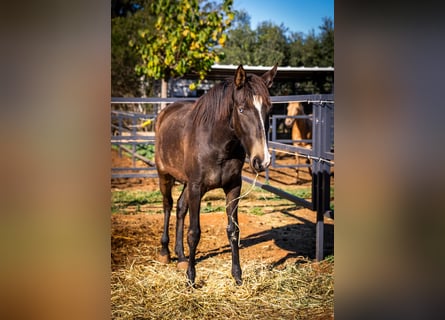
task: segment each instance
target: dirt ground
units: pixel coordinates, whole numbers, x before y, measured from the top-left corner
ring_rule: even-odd
[[[243,261],[256,260],[269,263],[278,268],[297,261],[315,258],[315,212],[304,208],[286,200],[271,200],[249,197],[240,200],[239,211],[239,224],[241,232],[240,251],[241,265]],[[129,213],[114,212],[111,216],[111,228],[112,270],[136,263],[144,263],[144,260],[157,260],[162,232],[163,218],[161,205],[153,206],[148,205]],[[198,247],[197,262],[204,265],[207,258],[217,256],[230,260],[231,254],[226,233],[227,218],[225,212],[201,213],[201,239]],[[300,179],[297,184],[294,169],[281,168],[276,170],[270,170],[270,184],[275,187],[289,189],[307,188],[311,186],[310,177],[306,169],[300,175]],[[157,179],[148,178],[144,179],[135,179],[112,179],[111,186],[113,190],[158,190]],[[334,220],[325,217],[324,238],[324,256],[334,254],[333,236],[334,232]],[[116,150],[112,150],[112,167],[128,167],[132,162],[127,156],[120,157]],[[170,248],[174,260],[175,220],[174,208],[170,222]],[[212,205],[225,203],[215,195],[203,199],[203,207],[207,202],[212,201]],[[281,164],[296,161],[291,157],[280,159]],[[250,213],[254,207],[260,208],[263,214],[259,215]],[[254,178],[253,174],[246,169],[243,174]],[[186,219],[186,231],[188,226],[188,219]],[[186,255],[188,250],[185,241]],[[143,162],[137,162],[143,167]],[[258,181],[265,181],[262,177]]]

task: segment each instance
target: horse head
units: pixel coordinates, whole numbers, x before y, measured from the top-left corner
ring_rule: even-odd
[[[302,104],[299,102],[290,102],[287,107],[287,116],[293,116],[304,115],[304,112]],[[294,118],[286,118],[284,123],[286,127],[291,127],[293,123],[296,119]]]
[[[267,145],[266,130],[268,126],[267,116],[272,106],[268,90],[271,86],[277,70],[277,65],[265,73],[261,76],[246,73],[241,64],[237,69],[235,74],[234,81],[235,89],[233,93],[233,108],[231,119],[231,125],[244,148],[250,159],[250,165],[253,170],[257,172],[265,170],[270,164],[271,157]]]

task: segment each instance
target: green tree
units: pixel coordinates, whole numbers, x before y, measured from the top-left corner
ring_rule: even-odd
[[[137,12],[140,8],[141,10],[142,5],[141,5],[143,0],[111,0],[111,17],[112,19],[116,17],[124,17],[129,16],[127,15]]]
[[[319,55],[320,47],[319,49],[320,44],[314,30],[311,30],[306,36],[304,42],[302,57],[303,66],[308,67],[312,67],[319,66]]]
[[[292,32],[289,38],[288,51],[288,65],[292,66],[299,67],[303,66],[303,53],[304,41],[304,37],[303,33],[299,32]]]
[[[170,78],[183,76],[184,74],[193,72],[198,74],[202,80],[214,63],[220,59],[221,55],[219,48],[224,46],[227,36],[224,32],[233,19],[234,15],[231,9],[234,0],[223,0],[222,5],[212,2],[193,0],[172,1],[168,0],[157,0],[144,7],[156,20],[153,28],[147,27],[141,28],[130,42],[130,46],[134,47],[140,60],[135,67],[137,74],[157,79],[162,79],[162,97],[167,97],[167,83]]]
[[[250,17],[245,10],[235,11],[235,17],[233,25],[227,32],[227,43],[223,50],[224,56],[222,62],[226,64],[265,65],[271,66],[277,63],[280,65],[287,63],[287,39],[285,34],[287,30],[284,25],[278,26],[268,21],[260,23],[256,30],[252,30],[250,26]]]
[[[256,35],[257,43],[254,58],[254,63],[257,65],[271,66],[277,63],[283,65],[287,64],[287,58],[286,60],[288,42],[285,34],[288,30],[283,25],[279,26],[267,21],[259,24],[256,30]]]
[[[269,21],[266,21],[259,24],[256,30],[252,30],[250,26],[250,17],[245,10],[235,11],[235,17],[233,25],[227,32],[228,35],[227,44],[223,49],[225,57],[222,62],[226,64],[236,64],[240,63],[252,65],[274,65],[277,61],[279,65],[314,67],[314,66],[325,67],[334,65],[334,30],[332,18],[324,18],[318,35],[312,29],[307,35],[300,32],[290,32],[283,24],[278,26]]]
[[[224,54],[222,61],[226,64],[234,64],[255,65],[254,53],[256,52],[256,33],[250,29],[250,17],[245,10],[240,11],[235,11],[235,17],[232,26],[227,33],[227,42],[223,50]]]
[[[134,49],[129,46],[129,43],[138,30],[144,27],[147,28],[154,26],[155,20],[147,11],[142,9],[147,0],[112,0],[112,7],[111,34],[111,92],[112,96],[132,96],[137,97],[151,94],[152,84],[146,79],[135,72],[136,65],[141,62],[139,57]]]
[[[334,28],[332,19],[325,17],[323,20],[323,24],[319,27],[320,31],[319,39],[320,43],[320,50],[319,54],[320,64],[321,67],[334,66]]]
[[[313,29],[306,35],[299,33],[292,33],[290,39],[289,47],[290,53],[290,57],[289,61],[291,66],[324,67],[334,66],[334,28],[332,19],[325,17],[320,27],[319,25],[320,33],[317,35]]]

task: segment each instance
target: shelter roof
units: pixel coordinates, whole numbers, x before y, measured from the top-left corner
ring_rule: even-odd
[[[295,82],[307,80],[313,80],[317,81],[318,79],[323,80],[328,76],[334,76],[334,67],[293,67],[287,66],[285,67],[278,67],[276,76],[274,81],[295,81]],[[227,65],[213,64],[210,71],[205,78],[209,80],[222,80],[234,75],[236,68],[237,70],[238,65]],[[243,65],[244,69],[249,73],[252,73],[260,75],[272,68],[272,66],[255,66]],[[196,79],[198,78],[197,74],[190,73],[185,75],[183,78],[188,79]]]

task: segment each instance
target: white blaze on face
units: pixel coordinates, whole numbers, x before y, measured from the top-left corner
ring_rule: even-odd
[[[264,157],[263,164],[262,162],[263,167],[267,167],[270,163],[271,156],[270,156],[267,145],[266,140],[264,123],[262,115],[262,99],[259,95],[254,95],[253,98],[253,103],[258,112],[262,128],[262,135],[261,139],[263,144],[264,153]]]

